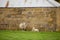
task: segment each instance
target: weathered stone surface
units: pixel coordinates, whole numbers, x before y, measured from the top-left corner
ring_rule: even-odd
[[[11,30],[19,30],[20,29],[19,26],[20,23],[25,22],[27,23],[27,27],[26,30],[31,30],[33,26],[34,27],[39,29],[39,31],[60,31],[60,17],[59,19],[60,15],[60,8],[0,8],[0,29],[3,29],[8,30],[6,29]]]

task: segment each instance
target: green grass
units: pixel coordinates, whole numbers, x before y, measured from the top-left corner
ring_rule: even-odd
[[[13,31],[9,30],[11,31],[5,30],[0,30],[0,40],[60,40],[60,32],[36,32],[24,31]]]

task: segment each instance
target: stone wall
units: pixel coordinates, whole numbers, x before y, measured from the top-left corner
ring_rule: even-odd
[[[59,19],[60,15],[60,8],[0,8],[0,29],[3,30],[8,30],[6,29],[11,30],[20,30],[19,25],[20,23],[24,22],[28,25],[27,26],[26,30],[31,30],[33,26],[34,27],[39,29],[39,31],[60,31],[60,20],[59,22],[60,18]]]

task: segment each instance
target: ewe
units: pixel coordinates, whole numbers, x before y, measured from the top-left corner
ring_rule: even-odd
[[[39,29],[37,29],[34,27],[33,26],[32,31],[39,32]]]
[[[25,30],[26,28],[26,23],[24,22],[22,23],[21,24],[20,22],[19,27],[21,30]]]

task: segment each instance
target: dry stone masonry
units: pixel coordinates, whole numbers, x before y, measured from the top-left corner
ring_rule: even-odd
[[[60,15],[60,8],[0,8],[0,30],[20,30],[19,25],[21,23],[25,22],[27,26],[26,27],[24,30],[31,31],[34,26],[36,29],[39,29],[39,31],[52,31],[50,32],[55,31],[60,31],[60,17],[59,19]]]

